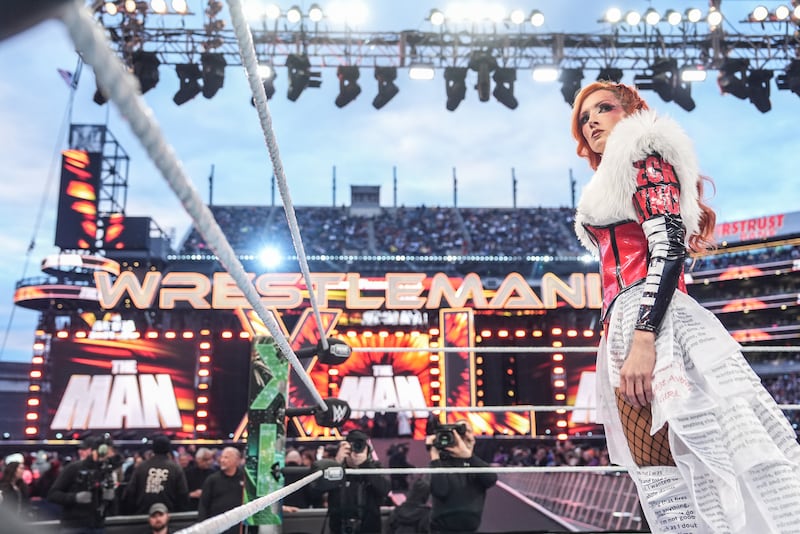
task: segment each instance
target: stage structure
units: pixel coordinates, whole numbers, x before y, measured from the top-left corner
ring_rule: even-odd
[[[777,89],[800,93],[800,43],[797,38],[800,21],[800,5],[742,14],[735,3],[723,8],[720,0],[713,0],[703,9],[676,10],[595,14],[597,20],[598,32],[558,33],[541,31],[547,13],[497,10],[477,13],[420,12],[420,30],[363,31],[349,14],[326,13],[315,3],[306,13],[295,6],[283,12],[280,8],[260,9],[245,5],[267,96],[273,97],[278,67],[286,67],[287,99],[297,100],[305,89],[322,85],[321,70],[335,68],[340,90],[335,104],[341,108],[358,96],[360,70],[371,70],[379,91],[372,104],[379,110],[397,94],[398,69],[408,69],[410,78],[432,78],[436,70],[443,71],[447,85],[448,109],[455,110],[467,89],[466,77],[475,74],[480,101],[488,101],[491,95],[509,108],[517,108],[513,84],[518,81],[518,71],[532,71],[534,81],[561,81],[561,92],[569,104],[588,70],[595,77],[619,81],[626,70],[635,72],[634,82],[642,89],[655,90],[664,101],[673,101],[690,112],[695,106],[691,96],[691,83],[705,80],[709,71],[717,72],[720,91],[751,101],[762,113],[769,110],[769,90],[774,77]],[[179,106],[201,93],[211,99],[223,86],[226,67],[242,65],[226,6],[218,0],[205,1],[203,11],[191,12],[184,6],[167,8],[157,3],[96,0],[90,4],[118,53],[139,79],[144,93],[159,82],[159,68],[173,65],[181,83],[174,100]],[[99,90],[94,100],[106,102]]]

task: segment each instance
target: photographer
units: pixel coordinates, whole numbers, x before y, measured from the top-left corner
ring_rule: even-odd
[[[75,461],[65,466],[51,487],[47,496],[48,500],[62,506],[61,527],[62,534],[76,532],[96,534],[104,532],[105,517],[114,501],[116,484],[114,473],[116,466],[112,460],[110,444],[98,437],[85,439],[83,445],[89,451],[84,459]]]
[[[486,491],[497,482],[497,475],[493,473],[455,473],[451,474],[433,474],[430,481],[432,498],[431,533],[459,532],[476,532],[480,525],[484,506]],[[464,419],[452,425],[440,425],[434,434],[426,437],[426,446],[430,452],[431,467],[489,467],[488,463],[474,455],[475,437],[471,424]]]
[[[346,476],[344,486],[329,492],[328,501],[330,519],[329,524],[331,532],[337,534],[380,533],[382,529],[380,507],[389,492],[389,480],[383,476]],[[335,460],[348,468],[378,468],[382,465],[371,458],[373,451],[367,435],[358,429],[347,433],[346,440],[340,442]]]

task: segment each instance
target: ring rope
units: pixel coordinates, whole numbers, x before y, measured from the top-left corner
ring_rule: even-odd
[[[181,530],[176,534],[186,534],[216,532],[221,532],[243,521],[254,514],[313,482],[324,475],[324,471],[316,471],[280,489],[223,513]]]
[[[437,412],[524,412],[532,411],[545,412],[551,412],[585,410],[595,410],[597,406],[561,405],[513,405],[511,406],[469,406],[465,407],[449,406],[420,406],[392,407],[352,407],[352,411],[363,412],[379,412],[393,413],[418,411]],[[800,404],[778,404],[777,406],[783,410],[800,410]]]
[[[125,67],[109,47],[105,35],[88,10],[79,0],[75,0],[61,11],[61,17],[78,51],[87,63],[93,67],[99,84],[127,120],[148,154],[193,220],[198,230],[217,255],[219,261],[235,281],[250,305],[267,327],[280,349],[296,370],[300,378],[320,408],[326,410],[327,406],[272,315],[265,306],[230,244],[208,208],[190,181],[173,148],[166,141],[153,113],[139,93],[135,77],[126,71]]]
[[[444,353],[471,353],[475,352],[486,353],[591,353],[597,352],[597,346],[573,347],[528,347],[512,346],[504,347],[500,346],[442,347],[428,347],[353,347],[351,352],[376,353],[398,353],[421,352]],[[767,346],[763,347],[743,346],[738,349],[743,352],[800,352],[800,347],[792,346],[787,347],[781,346]]]
[[[250,29],[243,12],[241,0],[228,0],[230,15],[242,62],[246,70],[248,81],[253,95],[256,108],[281,197],[292,240],[306,285],[309,289],[309,300],[316,320],[319,333],[321,348],[326,351],[329,347],[323,324],[311,278],[310,271],[295,212],[278,147],[263,83],[258,73],[258,63]]]

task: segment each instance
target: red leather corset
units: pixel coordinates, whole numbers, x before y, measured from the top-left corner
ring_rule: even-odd
[[[606,320],[607,314],[617,296],[624,291],[644,281],[647,275],[649,260],[648,243],[640,224],[634,221],[625,221],[605,226],[583,225],[597,247],[600,255],[600,271],[602,284],[603,298],[602,321]],[[678,285],[680,291],[687,292],[682,275]]]

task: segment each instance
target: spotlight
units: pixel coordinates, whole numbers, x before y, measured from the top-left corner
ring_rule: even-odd
[[[161,63],[155,52],[148,52],[138,51],[133,54],[132,60],[133,68],[133,72],[139,81],[142,95],[156,86],[159,80],[159,76],[158,67]]]
[[[596,80],[599,81],[605,80],[614,82],[615,83],[619,83],[623,76],[623,72],[620,68],[607,67],[600,70]]]
[[[397,71],[396,67],[375,67],[374,77],[378,82],[378,93],[375,97],[372,104],[375,109],[380,109],[388,103],[399,92],[399,88],[394,83],[397,77]]]
[[[800,60],[794,59],[791,62],[787,68],[785,74],[779,75],[776,79],[776,84],[779,90],[789,90],[799,96],[800,96]]]
[[[223,85],[224,81],[224,71],[226,64],[223,54],[217,53],[212,53],[206,52],[201,55],[202,73],[203,84],[202,93],[205,98],[209,99],[213,97]]]
[[[475,88],[477,89],[480,101],[485,102],[489,100],[491,87],[489,74],[497,68],[497,61],[490,55],[483,52],[477,52],[472,55],[469,64],[469,68],[478,72],[478,80]]]
[[[516,80],[516,70],[512,68],[498,68],[494,71],[493,78],[496,84],[492,95],[501,103],[512,110],[518,108],[518,101],[514,95],[514,83]]]
[[[197,64],[178,64],[176,67],[176,73],[180,82],[180,87],[173,98],[174,103],[179,106],[189,101],[199,94],[201,90],[199,80],[202,76],[200,68]]]
[[[335,100],[335,106],[341,108],[353,101],[360,93],[361,89],[357,82],[360,74],[358,66],[339,66],[337,70],[337,76],[339,79],[339,84],[340,88],[339,93]]]
[[[574,104],[574,99],[581,86],[581,81],[584,77],[582,68],[565,68],[560,71],[559,79],[562,83],[561,92],[565,102],[571,106]]]
[[[444,71],[444,77],[446,84],[447,101],[446,106],[447,110],[454,111],[465,97],[466,93],[466,84],[465,80],[468,69],[463,67],[446,67]]]
[[[689,85],[681,81],[676,59],[671,58],[664,58],[655,61],[651,67],[652,75],[636,75],[634,78],[635,85],[641,90],[653,90],[666,102],[674,102],[687,111],[692,111],[695,107],[695,103],[691,97],[691,93]]]
[[[309,60],[307,55],[290,54],[287,58],[286,65],[288,67],[289,83],[289,87],[287,93],[287,98],[291,101],[296,101],[306,87],[316,88],[321,87],[320,72],[312,72]]]
[[[751,102],[760,112],[765,113],[771,110],[770,93],[770,81],[773,76],[772,70],[756,69],[750,71],[748,78],[749,98]]]
[[[271,65],[259,65],[258,69],[258,73],[263,85],[266,97],[268,100],[272,98],[275,93],[274,81],[277,76],[277,73]],[[250,98],[251,105],[255,107],[255,97]]]
[[[720,68],[717,81],[719,88],[722,93],[730,94],[740,99],[748,98],[749,92],[745,78],[745,72],[748,65],[748,61],[744,59],[734,58],[729,58],[725,60]]]

